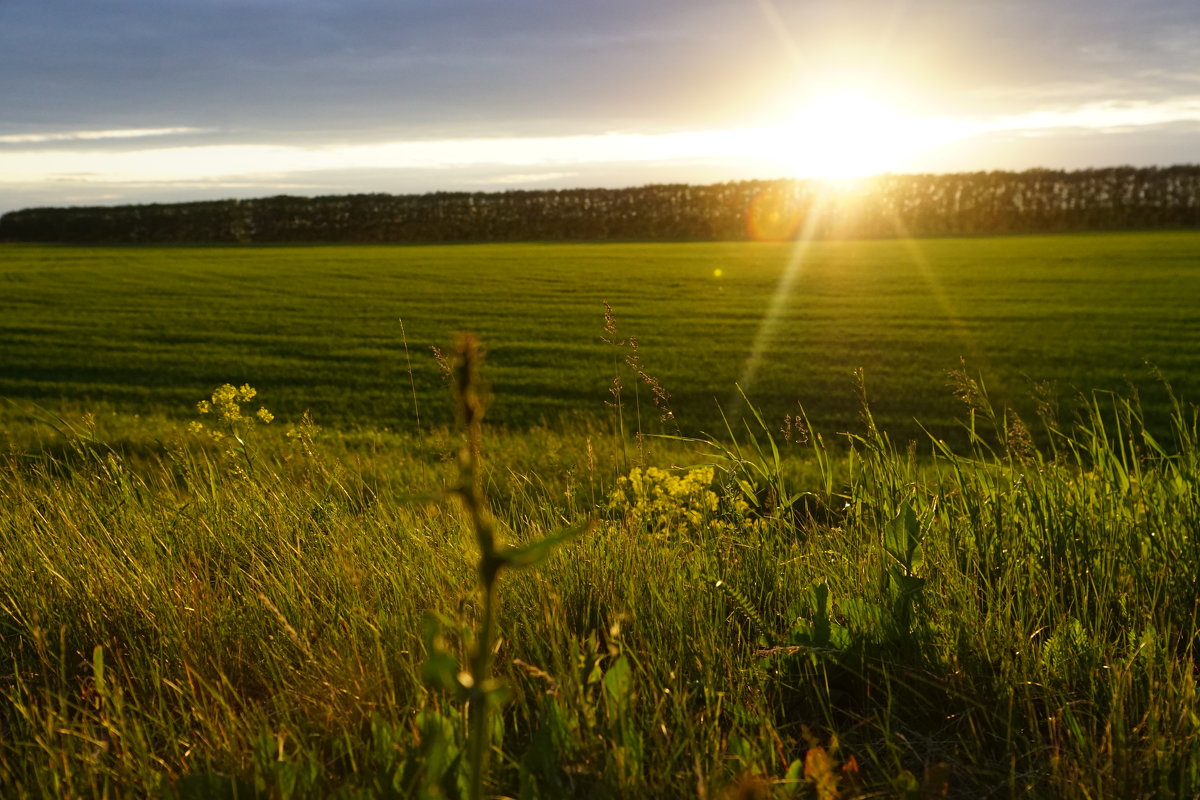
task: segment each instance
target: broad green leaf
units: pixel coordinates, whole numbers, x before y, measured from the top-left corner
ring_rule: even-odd
[[[919,559],[914,563],[914,556],[921,543],[922,533],[915,513],[908,502],[904,502],[896,516],[885,526],[883,543],[886,551],[909,573],[920,563]]]
[[[922,578],[904,574],[898,570],[894,570],[893,577],[897,592],[901,597],[912,598],[920,594],[925,584],[925,579]]]
[[[555,547],[579,536],[591,529],[594,523],[590,520],[563,529],[534,542],[525,545],[504,548],[497,556],[505,566],[517,568],[533,566],[539,564],[547,558]]]
[[[422,667],[422,676],[425,683],[432,688],[448,691],[456,691],[461,689],[458,677],[460,670],[457,659],[449,653],[443,650],[429,653]]]

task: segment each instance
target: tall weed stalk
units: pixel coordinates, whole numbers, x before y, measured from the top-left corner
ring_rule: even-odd
[[[478,800],[484,796],[492,736],[491,716],[494,710],[509,694],[491,674],[497,639],[498,579],[504,567],[528,567],[541,563],[556,546],[582,533],[589,524],[568,527],[532,543],[516,547],[504,545],[482,485],[483,418],[487,406],[486,389],[481,374],[483,355],[479,340],[473,334],[464,334],[458,341],[453,373],[457,415],[464,439],[457,456],[458,482],[450,491],[463,505],[474,533],[479,556],[476,571],[481,607],[477,628],[469,638],[474,640],[466,671],[457,671],[457,665],[445,651],[433,653],[426,670],[437,684],[449,687],[456,684],[466,699],[468,714],[468,797]]]

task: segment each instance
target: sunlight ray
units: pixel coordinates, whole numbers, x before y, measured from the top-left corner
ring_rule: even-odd
[[[778,326],[786,305],[792,294],[793,287],[800,274],[805,258],[817,232],[817,227],[827,207],[830,195],[828,191],[819,192],[814,203],[806,215],[799,235],[795,240],[787,262],[760,322],[749,354],[745,360],[738,384],[741,391],[736,391],[728,405],[734,412],[731,417],[741,414],[743,402],[740,392],[750,393],[764,360],[765,352]]]

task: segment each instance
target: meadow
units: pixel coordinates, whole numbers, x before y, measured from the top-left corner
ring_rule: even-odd
[[[807,250],[759,348],[759,324],[795,251],[788,245],[529,245],[379,248],[97,248],[4,246],[0,411],[0,795],[16,797],[343,798],[456,797],[904,797],[1184,797],[1200,793],[1200,704],[1195,685],[1200,586],[1200,422],[1195,405],[1195,233],[820,243]],[[637,366],[672,394],[667,422]],[[479,331],[487,355],[480,370],[472,347],[452,330]],[[447,358],[447,377],[428,351],[436,344]],[[1149,359],[1173,388],[1144,371]],[[865,399],[851,375],[864,368]]]

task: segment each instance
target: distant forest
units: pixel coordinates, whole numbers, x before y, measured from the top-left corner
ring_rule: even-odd
[[[618,189],[533,190],[482,193],[440,192],[418,195],[367,194],[310,198],[282,196],[261,199],[96,207],[39,208],[16,211],[0,216],[0,240],[73,243],[353,243],[575,240],[722,240],[920,236],[1200,227],[1200,164],[1162,168],[1125,167],[1071,171],[992,172],[879,176],[833,192],[825,182],[796,180],[744,181],[700,186],[677,184]]]

